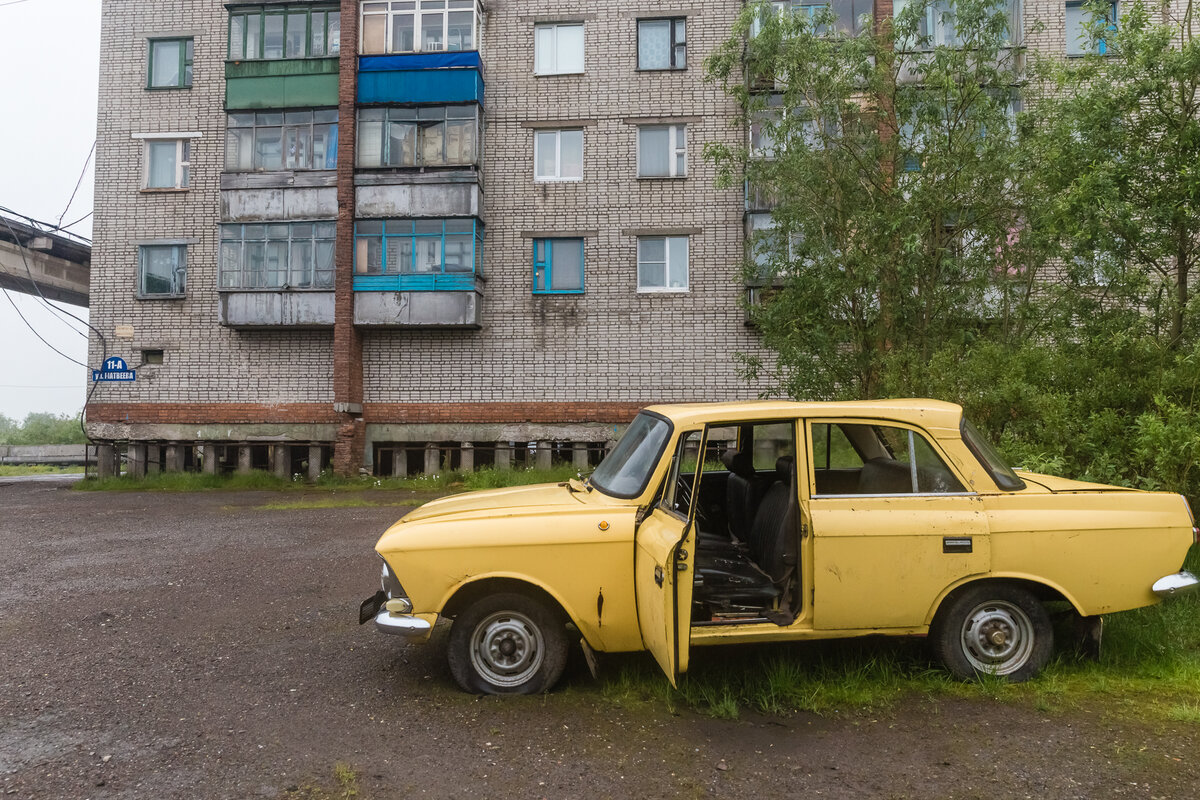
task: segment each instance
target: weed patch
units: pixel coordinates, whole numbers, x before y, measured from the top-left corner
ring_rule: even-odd
[[[71,466],[63,467],[47,465],[0,465],[0,477],[6,477],[51,474],[77,474],[85,472],[82,466]]]
[[[357,774],[349,765],[340,762],[334,765],[332,772],[332,786],[328,786],[329,781],[313,782],[308,782],[298,786],[289,788],[283,796],[288,800],[353,800],[360,797]]]

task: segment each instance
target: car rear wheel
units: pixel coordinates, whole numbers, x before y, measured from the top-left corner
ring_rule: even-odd
[[[501,593],[480,598],[457,617],[451,628],[448,649],[449,666],[453,676],[464,690],[474,693],[499,694],[535,694],[547,691],[557,682],[566,664],[568,647],[564,620],[560,613],[534,598],[519,593]]]
[[[938,612],[930,632],[930,640],[935,655],[952,674],[965,680],[984,674],[1004,677],[1011,682],[1021,682],[1032,678],[1045,666],[1053,652],[1053,630],[1049,616],[1041,602],[1024,588],[1009,584],[983,584],[969,587],[954,597]]]

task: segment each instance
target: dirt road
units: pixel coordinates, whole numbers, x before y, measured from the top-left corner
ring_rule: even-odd
[[[1049,716],[1000,704],[915,700],[876,718],[830,719],[807,715],[717,721],[651,704],[629,708],[610,704],[577,658],[560,689],[545,697],[500,699],[468,697],[451,684],[440,645],[410,646],[356,623],[357,603],[375,590],[378,569],[371,545],[404,507],[264,511],[264,504],[298,496],[261,493],[129,494],[78,492],[64,483],[0,481],[0,797],[24,798],[162,798],[342,797],[333,779],[335,763],[349,764],[361,798],[428,797],[529,798],[784,797],[977,798],[1194,798],[1200,790],[1200,730],[1182,724],[1152,729],[1112,725],[1099,712]],[[402,500],[404,495],[380,495],[374,501]]]

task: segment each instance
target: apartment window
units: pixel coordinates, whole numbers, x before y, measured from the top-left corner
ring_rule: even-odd
[[[359,167],[405,167],[471,165],[477,162],[479,134],[479,105],[470,105],[361,109],[358,113],[358,134],[357,157]]]
[[[297,170],[334,170],[337,165],[338,127],[338,112],[335,108],[311,111],[240,113],[229,114],[226,141],[226,171],[234,172]]]
[[[688,288],[688,237],[684,236],[638,237],[637,251],[638,292],[686,292]]]
[[[149,45],[148,88],[188,88],[192,86],[193,72],[193,38],[173,38],[171,39],[150,39]]]
[[[769,5],[769,12],[781,18],[790,13],[795,16],[809,21],[818,32],[823,32],[823,26],[818,26],[814,20],[826,9],[830,9],[835,18],[834,26],[843,32],[858,33],[863,29],[860,23],[865,14],[869,23],[874,11],[874,0],[804,0],[773,0]],[[757,35],[761,28],[763,20],[759,18],[754,21],[751,31],[752,36]]]
[[[219,269],[220,289],[284,289],[333,288],[335,223],[331,221],[262,224],[227,224],[221,226],[221,243]]]
[[[956,47],[962,43],[956,29],[954,0],[933,0],[924,7],[923,16],[919,19],[917,35],[927,47],[942,46]],[[995,0],[992,7],[997,10],[1004,10],[1009,18],[1008,31],[1008,38],[1014,40],[1020,37],[1021,31],[1018,0]],[[895,0],[893,16],[898,16],[912,0]],[[909,42],[900,42],[907,49],[916,49],[919,43]]]
[[[139,248],[139,295],[145,297],[182,297],[186,289],[186,245],[144,245]]]
[[[479,32],[478,27],[482,12],[477,0],[402,0],[390,2],[362,2],[361,53],[368,54],[416,52],[466,51],[478,49]]]
[[[230,13],[228,56],[230,60],[285,59],[336,56],[340,51],[340,14],[336,6],[299,7],[295,6],[272,6],[255,8],[238,8]]]
[[[145,175],[144,188],[149,189],[175,190],[188,188],[190,175],[190,139],[150,139],[145,142]]]
[[[1093,44],[1090,40],[1090,34],[1087,27],[1092,20],[1091,11],[1084,2],[1067,2],[1065,6],[1066,52],[1068,56],[1081,56],[1090,52],[1104,54],[1108,51],[1106,42],[1102,37]],[[1112,1],[1104,21],[1108,30],[1115,30],[1118,17],[1118,4]]]
[[[390,219],[386,220],[361,220],[356,223],[355,254],[355,273],[360,276],[396,275],[429,278],[428,286],[414,281],[412,288],[443,288],[436,279],[440,276],[470,276],[476,272],[482,253],[482,227],[473,219]],[[456,288],[472,288],[470,283]]]
[[[533,274],[533,294],[557,294],[584,293],[584,240],[580,238],[549,238],[533,240],[534,269]]]
[[[638,20],[638,69],[647,70],[686,69],[686,18]]]
[[[583,165],[583,129],[564,129],[562,130],[540,130],[535,133],[535,181],[573,181],[582,179]]]
[[[582,73],[584,69],[584,23],[535,24],[535,74],[541,75]]]
[[[638,177],[685,177],[687,156],[686,137],[686,125],[652,125],[640,126],[638,130]]]

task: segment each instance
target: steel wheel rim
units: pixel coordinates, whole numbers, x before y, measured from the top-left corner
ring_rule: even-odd
[[[492,614],[478,624],[473,631],[470,646],[470,656],[472,665],[483,678],[493,685],[505,687],[514,687],[525,683],[535,675],[543,663],[545,651],[544,641],[540,629],[530,618],[518,612],[504,611]]]
[[[996,675],[1009,675],[1021,669],[1030,659],[1034,644],[1034,625],[1028,614],[1018,606],[1005,601],[988,601],[975,607],[966,618],[961,635],[961,643],[965,657],[974,669],[979,672]]]

